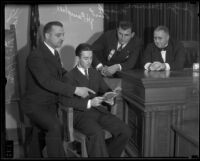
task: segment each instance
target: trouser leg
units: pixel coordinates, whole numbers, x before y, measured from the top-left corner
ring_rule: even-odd
[[[101,119],[100,120],[100,125],[112,134],[112,138],[108,140],[107,141],[107,146],[108,152],[110,157],[120,157],[122,152],[127,144],[132,132],[131,131],[127,124],[126,124],[118,118],[115,116],[111,114],[107,115],[102,115]]]
[[[57,117],[57,115],[56,106],[40,106],[34,105],[37,107],[33,108],[32,112],[27,114],[32,121],[38,126],[42,129],[43,129],[46,135],[45,140],[47,149],[47,153],[48,157],[64,157],[65,155],[63,144],[62,130],[60,122]]]

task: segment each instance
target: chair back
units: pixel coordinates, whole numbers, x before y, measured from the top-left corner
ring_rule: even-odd
[[[185,56],[186,58],[184,67],[187,68],[192,68],[193,64],[193,63],[198,62],[199,62],[199,41],[181,41],[183,44],[185,48],[185,54],[186,54]]]

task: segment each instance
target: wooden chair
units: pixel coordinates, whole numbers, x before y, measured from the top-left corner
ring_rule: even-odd
[[[87,149],[86,144],[86,136],[84,134],[73,128],[73,107],[67,107],[63,105],[59,104],[59,117],[64,126],[64,147],[67,154],[67,150],[74,151],[70,149],[69,144],[75,141],[79,142],[81,145],[81,155],[77,154],[74,150],[76,156],[79,157],[88,157]],[[117,106],[118,105],[114,104],[111,109],[111,113],[115,115],[116,115],[117,109],[116,110]],[[109,138],[112,135],[107,131],[105,129],[105,139]]]
[[[186,56],[185,54],[186,59],[185,64],[185,68],[192,68],[193,64],[193,63],[198,62],[199,62],[199,42],[197,41],[181,41],[183,44],[185,48],[186,53],[185,51]]]

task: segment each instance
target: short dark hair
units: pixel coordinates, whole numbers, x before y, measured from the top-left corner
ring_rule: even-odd
[[[85,43],[82,43],[78,45],[75,51],[76,56],[80,57],[81,56],[81,52],[84,51],[93,51],[92,48],[93,47],[89,44]]]
[[[51,30],[52,26],[58,26],[63,27],[63,24],[61,22],[57,21],[50,21],[52,22],[48,22],[44,27],[43,32],[44,39],[45,38],[45,34],[49,32]]]
[[[154,31],[158,31],[162,30],[163,31],[169,35],[169,29],[165,26],[157,26]]]
[[[123,29],[124,30],[131,28],[131,32],[135,31],[133,29],[133,23],[130,21],[125,20],[121,20],[121,22],[120,20],[117,26],[118,29],[119,27]]]

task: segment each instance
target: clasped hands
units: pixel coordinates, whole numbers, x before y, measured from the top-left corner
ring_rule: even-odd
[[[158,61],[154,62],[153,63],[149,65],[148,70],[153,71],[158,71],[165,70],[166,66],[165,63],[157,62]]]
[[[117,72],[118,70],[119,72],[119,65],[117,64],[115,64],[111,66],[103,66],[100,70],[101,74],[104,76],[110,77],[111,76]]]

